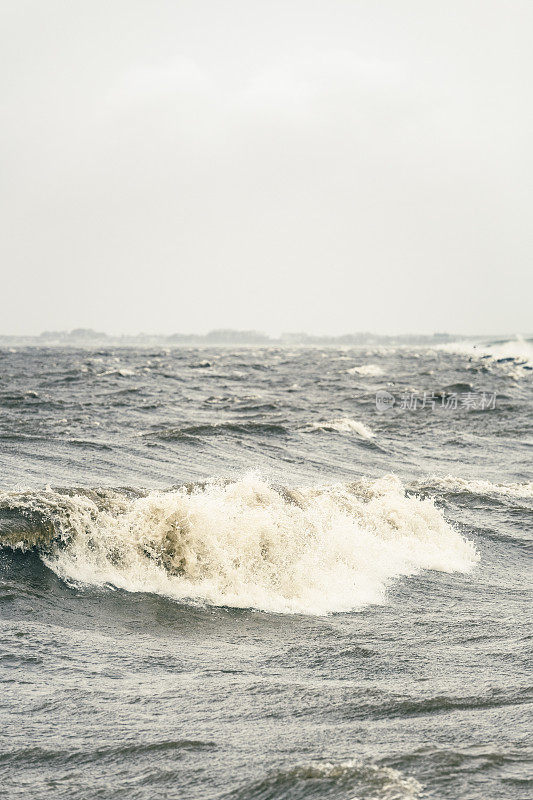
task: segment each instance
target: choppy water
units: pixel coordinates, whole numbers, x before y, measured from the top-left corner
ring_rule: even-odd
[[[1,774],[4,794],[11,798],[224,798],[228,800],[323,798],[374,800],[527,798],[530,794],[531,607],[530,582],[532,483],[532,344],[524,340],[424,349],[187,348],[183,349],[17,349],[0,351],[0,541]],[[378,412],[374,398],[381,389],[395,397],[392,408]]]

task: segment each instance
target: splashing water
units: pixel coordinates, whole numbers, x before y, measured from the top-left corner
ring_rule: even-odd
[[[385,601],[387,587],[394,578],[427,569],[464,572],[470,570],[478,558],[475,548],[448,524],[431,500],[407,496],[401,483],[391,475],[377,481],[303,489],[275,489],[255,474],[238,481],[158,492],[132,498],[119,493],[101,492],[99,501],[88,494],[69,496],[53,491],[26,501],[26,508],[40,510],[52,523],[55,538],[43,552],[43,561],[65,581],[101,586],[109,585],[133,592],[155,592],[172,598],[235,607],[249,607],[284,613],[324,614],[355,609]],[[10,544],[23,546],[32,540],[22,536]]]

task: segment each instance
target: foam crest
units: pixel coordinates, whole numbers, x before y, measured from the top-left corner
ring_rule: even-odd
[[[311,423],[308,427],[314,430],[320,430],[332,432],[347,433],[352,434],[354,433],[364,439],[373,439],[375,435],[372,430],[363,423],[359,421],[348,418],[338,418],[327,421]]]
[[[445,476],[432,476],[427,480],[419,481],[415,484],[417,489],[429,488],[443,492],[471,494],[481,497],[500,496],[519,499],[533,499],[533,482],[527,481],[520,483],[495,483],[485,480],[469,480],[451,475]]]
[[[385,766],[360,762],[353,759],[341,762],[313,761],[271,773],[259,782],[247,785],[228,797],[238,800],[250,797],[269,797],[278,796],[300,798],[331,796],[351,798],[349,800],[417,800],[422,797],[423,786],[415,779],[404,775],[398,770]]]
[[[351,484],[298,489],[274,488],[255,474],[241,480],[130,496],[115,491],[68,495],[50,490],[42,496],[26,497],[26,512],[39,512],[54,525],[55,538],[41,550],[43,561],[64,580],[82,585],[111,586],[134,592],[153,592],[179,600],[286,613],[324,614],[359,609],[367,605],[386,602],[386,590],[394,579],[426,570],[467,573],[479,558],[474,546],[450,526],[431,500],[407,496],[401,483],[394,476]],[[12,537],[10,546],[24,546],[23,537],[17,543]]]
[[[378,365],[371,363],[353,367],[347,370],[348,374],[355,374],[366,377],[375,377],[382,376],[384,373],[382,368]]]
[[[463,354],[477,358],[485,358],[489,357],[497,361],[515,361],[517,366],[525,365],[528,366],[533,366],[533,343],[518,334],[514,339],[498,342],[484,343],[456,342],[437,345],[437,349],[453,353]]]

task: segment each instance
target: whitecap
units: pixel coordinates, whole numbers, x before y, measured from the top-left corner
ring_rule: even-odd
[[[387,589],[395,579],[425,570],[468,573],[479,559],[475,547],[448,523],[432,500],[407,495],[399,479],[389,475],[379,480],[308,488],[275,488],[253,473],[240,480],[131,496],[112,491],[69,495],[52,490],[32,496],[10,496],[9,503],[34,514],[45,514],[48,520],[39,537],[52,530],[54,539],[43,550],[42,559],[56,574],[69,583],[160,594],[179,601],[263,610],[278,613],[325,614],[351,611],[387,601]],[[11,536],[11,546],[23,546],[22,539]]]

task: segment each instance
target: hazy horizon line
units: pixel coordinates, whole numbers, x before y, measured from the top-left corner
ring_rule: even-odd
[[[487,338],[516,339],[533,337],[532,332],[494,332],[466,333],[443,331],[435,331],[428,333],[414,331],[401,333],[387,333],[368,330],[356,330],[337,334],[327,333],[317,333],[301,330],[270,333],[256,329],[230,328],[215,328],[203,333],[176,331],[170,333],[141,331],[135,332],[110,333],[87,327],[77,327],[72,329],[46,330],[36,333],[0,333],[0,339],[15,339],[48,341],[104,339],[108,340],[143,339],[159,339],[168,341],[195,340],[236,342],[241,341],[261,341],[268,342],[318,340],[329,341],[374,339],[378,340],[397,339],[438,339],[451,341],[459,339],[480,339]]]

